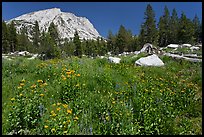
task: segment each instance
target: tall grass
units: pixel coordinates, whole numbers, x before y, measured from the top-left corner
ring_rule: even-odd
[[[12,132],[18,134],[54,134],[58,135],[69,134],[92,134],[117,135],[121,134],[126,135],[130,134],[135,135],[160,134],[170,135],[181,134],[202,134],[202,128],[201,124],[202,118],[202,92],[201,63],[192,63],[185,61],[178,62],[167,57],[161,57],[165,63],[165,67],[142,67],[136,66],[132,63],[134,59],[130,58],[124,58],[122,64],[111,64],[105,59],[92,59],[84,57],[80,59],[75,57],[62,60],[57,59],[44,61],[38,60],[27,60],[23,58],[18,58],[13,61],[4,60],[2,66],[2,130],[4,135]]]

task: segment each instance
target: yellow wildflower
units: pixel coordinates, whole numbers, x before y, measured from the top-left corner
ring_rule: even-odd
[[[66,69],[64,66],[62,70],[65,71]]]
[[[53,114],[54,112],[52,109],[51,113]]]
[[[45,82],[45,83],[42,84],[45,86],[49,85]]]
[[[61,108],[59,107],[57,108],[58,112]]]
[[[76,115],[76,117],[74,117],[74,120],[78,120],[79,119]]]
[[[20,86],[24,86],[25,84],[24,83],[20,83]]]
[[[21,96],[23,96],[22,92],[20,95]]]
[[[24,80],[20,81],[24,83],[25,81],[25,79],[22,79]]]
[[[44,128],[48,128],[47,124],[46,126],[45,124]]]
[[[66,77],[63,77],[63,80],[66,80]]]
[[[53,105],[52,103],[52,106],[56,106],[55,102]]]
[[[113,101],[112,104],[115,104],[117,102]]]
[[[72,76],[68,75],[66,76],[69,78]]]
[[[11,98],[12,101],[16,100],[14,99],[16,98]]]
[[[51,116],[55,117],[57,114],[53,113]]]
[[[80,74],[75,75],[78,77],[80,77]]]
[[[45,94],[40,94],[41,97],[45,96],[43,95]]]
[[[58,106],[62,104],[61,103],[57,103]]]
[[[67,104],[63,104],[63,107],[66,108],[69,106]]]
[[[69,123],[72,121],[68,120],[66,121]]]
[[[23,87],[19,86],[16,88],[20,89]]]
[[[71,72],[73,75],[75,71],[73,70],[71,70]]]
[[[68,109],[67,112],[68,114],[72,114],[72,110]]]
[[[43,81],[41,80],[37,80],[38,83],[43,83]]]
[[[63,131],[63,134],[67,134],[67,131]]]
[[[52,128],[51,131],[54,132],[56,131],[55,128]]]
[[[30,87],[32,88],[36,88],[36,85],[34,84]]]
[[[66,74],[69,75],[72,73],[69,71],[67,71]]]

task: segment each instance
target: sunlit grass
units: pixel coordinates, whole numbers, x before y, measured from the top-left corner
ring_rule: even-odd
[[[123,59],[122,64],[111,64],[105,59],[91,59],[84,57],[80,59],[73,57],[62,60],[56,59],[44,61],[38,60],[27,60],[23,58],[18,58],[13,61],[3,61],[2,68],[2,128],[3,134],[7,134],[13,130],[22,131],[18,134],[52,134],[56,135],[77,134],[131,134],[135,135],[150,134],[202,134],[201,117],[202,119],[202,92],[201,63],[193,63],[185,61],[178,62],[167,57],[161,57],[165,64],[165,67],[142,67],[133,65],[134,59],[128,57]],[[24,132],[26,128],[29,132]]]

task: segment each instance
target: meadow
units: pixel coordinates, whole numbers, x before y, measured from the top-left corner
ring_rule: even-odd
[[[2,130],[3,134],[56,135],[137,135],[202,135],[202,63],[195,63],[182,60],[174,60],[168,57],[160,56],[166,66],[160,67],[149,67],[135,66],[134,62],[137,58],[124,57],[120,64],[109,63],[107,59],[101,59],[99,58],[93,59],[85,57],[80,58],[74,57],[63,59],[55,59],[43,61],[38,59],[32,60],[28,60],[22,57],[18,57],[13,60],[2,60]]]

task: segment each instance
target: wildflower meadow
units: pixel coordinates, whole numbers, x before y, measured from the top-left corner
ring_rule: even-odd
[[[2,130],[3,134],[38,135],[181,135],[202,135],[202,129],[202,63],[194,63],[183,60],[179,61],[174,60],[168,57],[161,57],[165,64],[163,67],[152,67],[134,66],[129,57],[124,57],[119,65],[111,63],[106,59],[97,58],[93,59],[85,57],[80,58],[72,57],[65,59],[55,59],[43,61],[38,59],[32,60],[28,60],[22,57],[18,57],[13,60],[3,60],[2,65]]]

